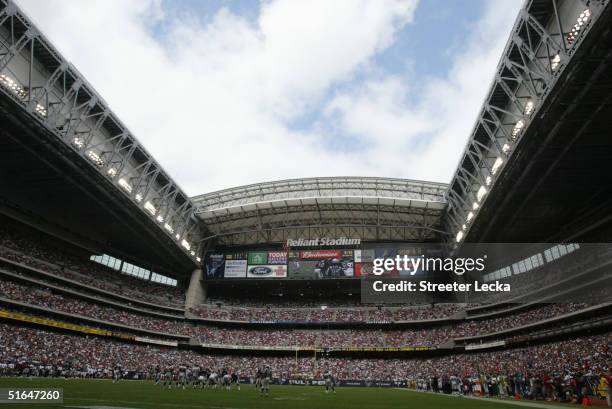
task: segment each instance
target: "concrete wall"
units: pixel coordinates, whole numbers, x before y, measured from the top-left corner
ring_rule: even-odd
[[[186,297],[185,308],[188,309],[192,307],[195,307],[201,304],[206,300],[207,296],[207,290],[206,285],[202,283],[203,273],[201,269],[197,269],[192,272],[188,289],[187,288]]]

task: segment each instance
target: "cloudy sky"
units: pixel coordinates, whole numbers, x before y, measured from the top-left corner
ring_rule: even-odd
[[[382,176],[449,182],[473,126],[521,3],[517,0],[281,0],[267,1],[221,0],[18,0],[19,5],[99,92],[122,121],[190,196],[237,185],[289,178],[320,176]]]

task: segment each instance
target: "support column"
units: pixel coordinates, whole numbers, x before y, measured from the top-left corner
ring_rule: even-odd
[[[185,303],[185,308],[188,309],[192,307],[197,307],[205,301],[207,297],[207,287],[205,283],[202,283],[203,274],[202,269],[197,269],[192,272],[190,280],[189,286],[186,292]]]

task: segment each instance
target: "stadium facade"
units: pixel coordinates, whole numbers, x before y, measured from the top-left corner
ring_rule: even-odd
[[[544,302],[570,288],[591,295],[608,278],[611,260],[577,243],[610,242],[612,227],[609,205],[612,199],[609,128],[612,115],[612,8],[608,0],[526,0],[515,22],[492,83],[451,184],[384,178],[350,177],[310,178],[267,182],[188,197],[142,145],[74,66],[67,61],[12,1],[0,0],[0,210],[5,227],[0,257],[2,282],[0,317],[9,324],[65,334],[84,333],[138,347],[143,343],[203,354],[249,354],[317,371],[299,359],[313,351],[331,359],[430,358],[475,351],[496,351],[547,342],[570,342],[578,334],[609,338],[611,303],[562,307],[539,306],[520,297],[528,293]],[[552,243],[520,255],[512,264],[482,273],[487,277],[529,284],[516,300],[495,299],[492,305],[455,304],[431,309],[371,306],[355,308],[362,276],[369,275],[373,257],[417,254],[430,246],[436,254],[460,254],[465,243]],[[148,279],[145,286],[135,281],[111,283],[113,270]],[[51,294],[45,306],[26,295],[41,288]],[[573,274],[548,282],[545,275],[558,270]],[[87,279],[87,269],[96,270],[105,280]],[[175,288],[160,290],[154,281],[178,284]],[[278,344],[264,344],[276,335]],[[514,316],[517,326],[503,320]],[[533,270],[529,280],[520,274]],[[300,309],[297,304],[318,306]]]

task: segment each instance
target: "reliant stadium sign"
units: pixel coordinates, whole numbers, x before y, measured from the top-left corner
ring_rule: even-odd
[[[286,243],[287,247],[312,247],[335,246],[357,246],[361,244],[361,238],[350,238],[342,237],[338,238],[322,237],[323,238],[303,239],[305,238],[291,239],[287,239]]]

